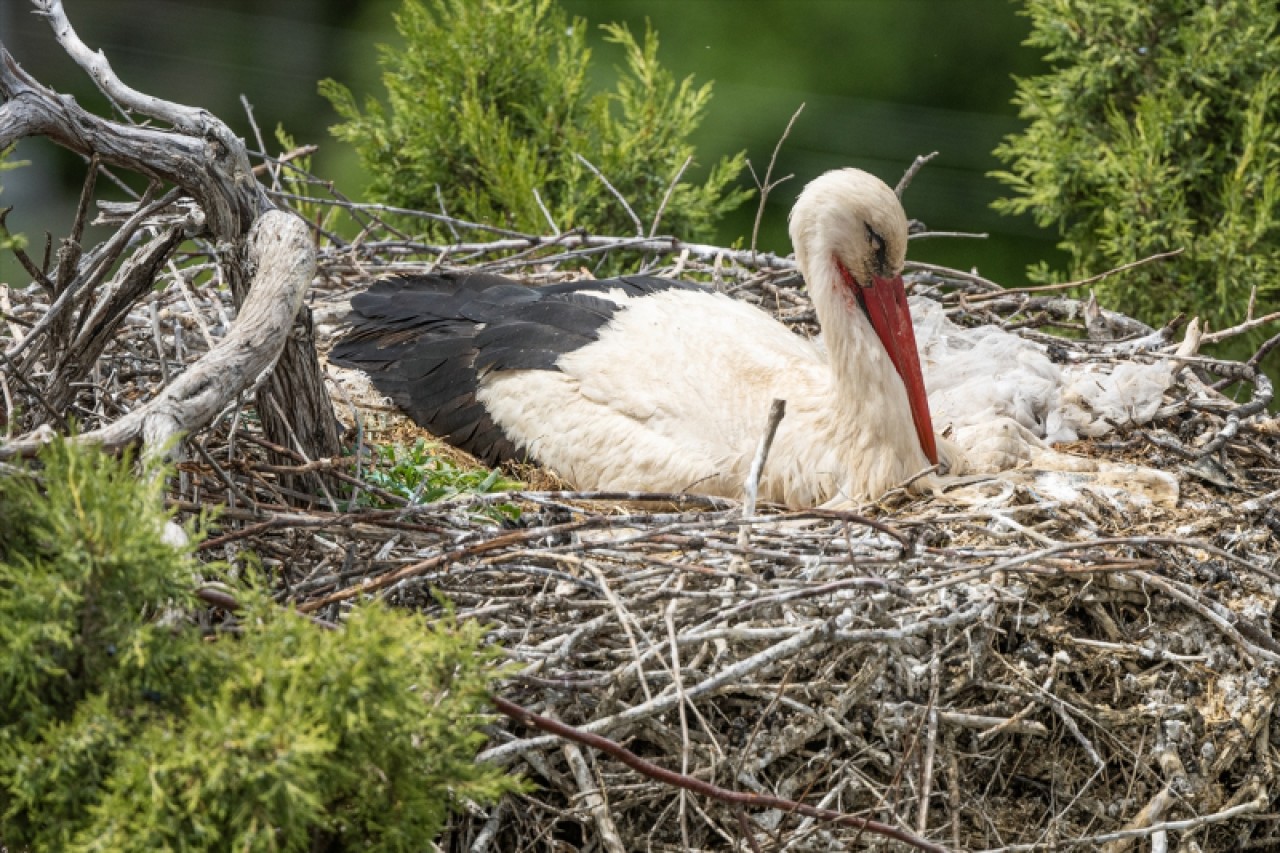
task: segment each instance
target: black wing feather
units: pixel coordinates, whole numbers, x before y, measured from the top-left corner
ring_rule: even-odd
[[[673,289],[706,290],[699,285],[647,276],[638,276],[530,287],[493,274],[448,274],[405,276],[381,280],[351,299],[350,329],[329,353],[331,363],[365,370],[377,389],[388,396],[418,424],[490,464],[524,456],[475,397],[482,379],[491,372],[516,370],[556,370],[560,357],[598,340],[600,332],[622,308],[604,295],[618,290],[633,298]]]

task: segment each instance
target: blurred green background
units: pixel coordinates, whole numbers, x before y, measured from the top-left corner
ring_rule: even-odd
[[[990,152],[1002,137],[1020,126],[1011,102],[1014,75],[1034,74],[1041,60],[1021,44],[1029,28],[1015,0],[561,0],[567,11],[588,21],[602,86],[622,58],[599,38],[598,23],[617,19],[642,32],[646,20],[661,34],[661,59],[676,75],[715,81],[715,94],[697,140],[702,163],[743,148],[761,175],[791,114],[802,102],[807,105],[781,152],[774,175],[796,175],[771,196],[758,244],[762,249],[790,252],[785,230],[786,210],[804,182],[827,169],[854,164],[894,183],[917,154],[940,151],[905,194],[908,212],[934,229],[990,233],[988,240],[939,239],[913,242],[910,257],[979,271],[1010,287],[1022,284],[1025,265],[1044,258],[1057,263],[1054,237],[1025,218],[999,217],[988,205],[1003,189],[985,173],[998,166]],[[364,184],[353,155],[327,134],[337,117],[315,90],[318,79],[334,76],[358,93],[380,95],[374,45],[397,43],[390,17],[399,0],[277,0],[267,3],[244,0],[64,0],[70,18],[89,47],[103,50],[125,82],[150,94],[209,109],[247,138],[253,137],[240,97],[246,97],[272,150],[274,128],[280,123],[300,142],[321,145],[313,167],[357,198]],[[28,235],[35,254],[41,252],[46,230],[57,240],[67,232],[84,171],[82,162],[40,139],[21,142],[17,156],[33,165],[5,174],[1,204],[14,207],[9,226]],[[105,115],[106,103],[61,51],[26,0],[0,0],[0,36],[19,62],[43,82]],[[750,234],[754,200],[721,226],[720,241],[726,244]],[[23,286],[28,279],[8,256],[0,262],[0,280]]]

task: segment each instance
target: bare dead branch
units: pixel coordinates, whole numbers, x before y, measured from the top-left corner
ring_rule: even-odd
[[[314,251],[305,226],[295,215],[273,210],[259,218],[250,235],[249,252],[258,272],[235,325],[222,342],[149,403],[107,426],[82,435],[80,439],[117,449],[142,441],[151,451],[166,449],[175,437],[201,428],[275,362],[314,273]],[[0,459],[33,455],[43,443],[35,439],[20,439],[0,445]]]
[[[794,176],[788,175],[776,181],[772,180],[772,173],[782,145],[789,136],[795,122],[805,107],[805,103],[801,103],[792,115],[775,145],[767,167],[764,179],[760,180],[756,175],[753,167],[748,159],[747,164],[755,182],[760,195],[756,216],[753,225],[750,247],[752,254],[756,252],[759,227],[761,222],[768,197],[772,190]]]
[[[610,193],[617,199],[633,222],[636,228],[636,234],[639,238],[644,236],[643,226],[639,218],[626,199],[597,167],[581,154],[575,153],[575,157],[599,179]]]
[[[524,725],[546,731],[557,737],[579,743],[609,754],[638,772],[667,784],[733,805],[777,809],[859,829],[899,841],[915,849],[945,853],[946,849],[895,827],[868,819],[817,808],[783,798],[727,790],[700,780],[669,771],[639,757],[607,738],[569,726],[534,713],[500,697],[494,697],[493,701],[498,710]]]
[[[905,172],[894,189],[895,194],[900,198],[922,168],[939,155],[937,150],[925,155],[917,155],[911,164]]]
[[[667,206],[676,187],[679,183],[683,175],[693,160],[693,155],[689,155],[678,169],[669,183],[652,221],[649,233],[649,237],[654,237],[657,233],[661,218]],[[552,222],[553,230],[558,230]],[[548,214],[548,222],[551,219]]]

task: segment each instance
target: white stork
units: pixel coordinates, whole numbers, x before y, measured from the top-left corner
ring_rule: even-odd
[[[959,451],[935,438],[902,279],[909,224],[894,190],[865,171],[846,169],[827,173],[804,187],[789,218],[791,239],[824,335],[824,346],[799,337],[765,312],[697,284],[640,276],[532,288],[489,274],[449,274],[385,279],[352,300],[352,328],[330,353],[332,363],[361,369],[420,425],[491,464],[506,459],[536,460],[580,489],[688,492],[739,498],[773,398],[785,399],[787,407],[760,484],[759,498],[798,507],[873,498],[940,461],[956,466]]]

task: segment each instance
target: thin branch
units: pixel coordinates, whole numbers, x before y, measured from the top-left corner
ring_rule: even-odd
[[[1112,841],[1149,837],[1158,833],[1178,832],[1182,833],[1205,826],[1225,822],[1249,814],[1265,810],[1269,804],[1266,795],[1261,795],[1252,800],[1218,812],[1182,820],[1159,823],[1145,827],[1075,838],[1060,838],[1051,843],[1040,843],[1020,844],[988,849],[980,853],[1033,853],[1070,847],[1089,846],[1097,847]]]
[[[670,771],[640,757],[609,739],[539,715],[501,697],[495,696],[491,698],[499,712],[525,725],[606,753],[645,776],[669,785],[735,806],[773,809],[818,819],[872,833],[904,843],[916,849],[940,853],[946,853],[946,848],[928,841],[901,829],[876,821],[812,806],[775,796],[731,791],[701,780]]]
[[[1169,259],[1183,254],[1185,250],[1180,248],[1173,250],[1155,254],[1139,260],[1131,262],[1081,280],[1035,286],[1003,289],[998,292],[970,297],[969,302],[974,303],[1015,294],[1025,294],[1058,291],[1081,287],[1096,283],[1110,277],[1144,265]]]
[[[80,436],[81,441],[99,443],[110,449],[118,449],[142,440],[150,450],[167,448],[176,435],[194,431],[209,423],[228,402],[251,385],[278,358],[314,273],[314,251],[304,224],[293,214],[272,210],[258,219],[250,238],[250,253],[258,258],[258,273],[232,329],[218,347],[206,354],[150,402],[107,426]],[[44,443],[34,436],[0,444],[0,459],[33,455]]]
[[[606,730],[626,722],[646,718],[670,709],[680,700],[688,701],[736,683],[761,668],[791,656],[801,649],[812,649],[823,644],[833,634],[832,627],[824,623],[790,633],[787,638],[737,663],[720,670],[714,675],[685,690],[682,697],[672,693],[635,705],[609,717],[598,718],[582,728],[590,732]],[[490,748],[479,755],[477,760],[503,762],[525,751],[545,745],[555,738],[532,738],[522,741],[514,741]],[[703,641],[716,638],[716,634],[709,632],[697,639]]]
[[[756,503],[761,476],[769,454],[770,449],[786,409],[786,401],[782,399],[773,399],[771,404],[765,428],[757,447],[744,488],[743,517],[755,516],[756,511]],[[750,526],[744,524],[739,531],[739,547],[746,548],[749,541]]]
[[[1280,321],[1280,310],[1255,318],[1249,319],[1237,325],[1215,332],[1203,334],[1200,341],[1205,344],[1212,344],[1248,332],[1265,325]]]
[[[620,203],[635,225],[637,237],[643,238],[644,230],[641,221],[625,198],[611,183],[596,166],[581,154],[575,152],[574,156],[596,176]]]
[[[678,169],[672,179],[668,184],[650,227],[649,236],[652,237],[656,235],[663,214],[676,187],[679,183],[683,175],[694,159],[691,153]]]
[[[939,155],[939,151],[934,151],[926,155],[920,155],[916,156],[912,163],[905,172],[893,190],[900,200],[904,193],[920,170],[927,164]]]
[[[776,181],[770,179],[779,153],[783,143],[788,138],[794,124],[806,106],[803,101],[792,115],[775,145],[763,181],[759,180],[749,160],[747,163],[760,194],[760,198],[753,226],[750,246],[752,255],[756,254],[758,233],[769,194],[777,186],[791,179],[795,175],[788,175]]]
[[[33,0],[37,15],[47,19],[58,42],[66,52],[93,80],[96,86],[125,112],[135,112],[167,122],[186,134],[202,137],[210,128],[211,122],[216,122],[207,111],[178,104],[145,94],[126,85],[116,76],[103,52],[90,50],[78,36],[65,13],[61,0]]]

